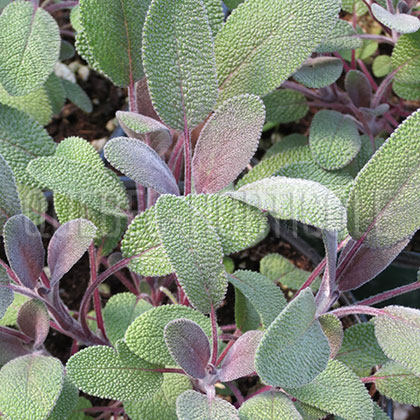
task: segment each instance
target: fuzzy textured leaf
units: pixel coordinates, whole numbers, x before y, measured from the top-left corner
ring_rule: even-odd
[[[172,138],[169,129],[157,120],[148,116],[138,114],[129,112],[117,111],[116,116],[121,126],[130,138],[137,138],[145,142],[148,137],[150,147],[156,151],[159,155],[163,155],[169,148],[172,142]]]
[[[70,81],[63,79],[61,79],[65,92],[66,98],[82,110],[88,113],[92,112],[93,108],[92,102],[86,93],[77,83],[73,83]]]
[[[363,245],[358,249],[344,269],[340,273],[336,280],[339,290],[343,292],[356,289],[366,283],[373,279],[390,265],[394,260],[407,245],[411,239],[407,239],[397,243],[390,248],[380,249],[375,249],[369,248]],[[354,246],[355,241],[351,238],[342,251],[339,258],[338,265],[342,261],[349,250]]]
[[[267,234],[267,220],[265,215],[255,208],[226,196],[214,194],[191,194],[183,199],[207,220],[216,232],[221,242],[224,254],[230,254],[247,248],[259,242]],[[121,247],[124,257],[140,255],[131,262],[130,268],[140,274],[148,276],[161,276],[170,274],[173,270],[161,242],[155,222],[155,207],[151,207],[136,217],[130,225],[125,234]]]
[[[343,337],[344,336],[343,327],[340,320],[334,315],[330,314],[324,314],[319,317],[319,321],[322,329],[324,333],[328,340],[330,348],[330,358],[335,358],[340,349],[342,345]]]
[[[339,169],[349,164],[355,157],[360,150],[361,146],[361,141],[356,124],[347,116],[336,111],[326,110],[321,110],[316,114],[311,123],[309,141],[310,148],[313,154],[314,158],[321,167],[327,170],[334,170]]]
[[[204,379],[207,373],[206,369],[210,359],[211,353],[209,340],[202,328],[196,322],[183,318],[168,322],[164,330],[165,342],[172,357],[185,372],[192,377],[198,379]]]
[[[217,98],[217,80],[215,58],[212,35],[206,11],[202,2],[197,0],[173,0],[169,3],[165,0],[153,0],[149,9],[144,28],[143,63],[147,77],[149,90],[154,107],[162,121],[174,129],[183,131],[186,126],[191,130],[203,121],[212,110]],[[168,71],[162,72],[162,65]]]
[[[0,320],[0,325],[7,326],[17,326],[17,320],[18,312],[20,308],[29,298],[25,296],[15,292],[13,302],[8,308],[4,316]]]
[[[45,420],[53,408],[62,390],[64,373],[64,369],[60,361],[56,358],[33,354],[17,357],[5,365],[0,371],[0,382],[2,385],[0,388],[0,412],[10,419],[29,420],[35,419]]]
[[[140,53],[142,46],[142,29],[150,2],[150,0],[127,0],[104,2],[100,0],[81,0],[80,5],[80,19],[90,52],[102,72],[118,86],[129,86],[131,77],[135,82],[144,76]],[[110,30],[110,22],[112,22],[112,30]]]
[[[373,403],[367,390],[364,385],[351,370],[341,363],[335,360],[330,360],[327,367],[321,374],[317,376],[313,382],[300,388],[286,389],[289,394],[301,401],[333,414],[337,415],[350,420],[373,420]]]
[[[61,42],[57,23],[45,10],[39,7],[35,9],[34,4],[19,0],[7,5],[0,17],[0,82],[9,94],[16,96],[24,95],[34,90],[46,81],[59,57],[60,47]]]
[[[374,376],[377,377],[375,384],[379,392],[389,398],[401,404],[408,404],[420,407],[420,377],[413,374],[413,373],[397,363],[393,362],[388,362],[377,371]]]
[[[262,98],[266,108],[266,120],[273,123],[280,124],[284,124],[300,120],[306,115],[309,109],[305,96],[301,93],[288,89],[277,89]]]
[[[266,392],[258,395],[246,401],[239,409],[239,418],[242,420],[302,420],[302,417],[297,410],[290,399],[283,393],[273,391],[271,392]]]
[[[248,331],[236,340],[224,359],[218,375],[220,380],[223,382],[229,382],[251,374],[255,371],[254,361],[257,348],[263,335],[263,331]]]
[[[250,303],[258,314],[261,322],[264,328],[268,328],[281,311],[286,307],[287,302],[280,288],[278,287],[266,277],[259,273],[245,270],[239,270],[228,277],[230,282],[235,286],[235,290],[239,290]],[[240,325],[237,326],[241,329]]]
[[[343,64],[340,59],[333,57],[322,57],[309,58],[297,72],[293,74],[293,78],[304,85],[310,88],[322,88],[330,85],[336,82],[339,78],[343,70]]]
[[[408,14],[401,13],[393,14],[378,4],[372,4],[371,8],[373,16],[380,22],[384,25],[391,29],[403,34],[412,33],[416,32],[420,27],[420,20],[416,16],[412,16]]]
[[[281,285],[293,290],[298,290],[307,279],[310,273],[301,269],[300,269],[282,255],[273,253],[274,254],[269,254],[260,260],[260,272],[274,283],[280,283]],[[313,292],[317,292],[320,282],[320,278],[319,278],[313,282],[310,287]]]
[[[36,349],[42,345],[47,337],[50,325],[49,323],[50,319],[49,314],[45,305],[42,301],[35,299],[31,299],[23,304],[18,313],[17,322],[20,330],[34,341],[33,348]]]
[[[340,231],[345,227],[346,221],[346,211],[340,201],[332,192],[322,185],[316,182],[299,179],[294,179],[283,177],[273,177],[245,185],[235,192],[225,193],[234,198],[245,202],[258,208],[271,212],[275,218],[290,220],[294,220],[323,229]]]
[[[398,70],[394,77],[394,81],[409,84],[419,84],[420,70],[420,31],[410,34],[401,35],[392,51],[391,62],[393,69],[398,69]]]
[[[375,317],[375,334],[379,344],[386,355],[391,359],[401,364],[420,377],[420,310],[406,307],[396,306],[389,306],[383,309],[387,314]]]
[[[346,74],[345,81],[345,88],[350,97],[353,103],[357,107],[370,107],[370,103],[372,95],[372,88],[367,77],[361,72],[357,70],[351,70]]]
[[[22,211],[14,176],[9,166],[2,156],[0,155],[0,226],[0,230],[2,230],[6,222],[10,217],[21,213]]]
[[[399,126],[365,166],[357,177],[350,193],[348,208],[348,230],[353,239],[357,240],[366,235],[364,242],[368,247],[379,248],[390,247],[412,235],[420,226],[420,203],[417,198],[420,192],[420,145],[417,140],[420,133],[420,111],[416,111]]]
[[[156,205],[156,219],[159,233],[167,255],[180,283],[193,306],[204,313],[209,313],[212,307],[218,307],[223,300],[227,289],[227,282],[226,273],[222,264],[223,250],[219,238],[216,233],[210,226],[207,221],[182,199],[169,195],[165,195],[160,197]]]
[[[238,181],[237,186],[238,188],[255,181],[261,180],[265,178],[268,178],[287,165],[298,162],[304,162],[313,161],[312,153],[307,145],[301,145],[290,148],[261,161],[250,171],[242,178]]]
[[[303,146],[308,145],[308,140],[306,136],[302,134],[297,133],[293,133],[278,140],[265,152],[263,159],[266,159],[284,151],[289,150],[295,147]]]
[[[106,159],[118,170],[136,182],[161,194],[170,194],[179,195],[179,189],[176,181],[170,169],[166,164],[152,148],[145,143],[136,139],[132,139],[124,137],[118,137],[111,140],[106,144],[104,150]]]
[[[124,403],[124,408],[126,412],[132,420],[178,420],[176,412],[176,400],[179,395],[186,391],[191,389],[191,382],[186,376],[180,375],[175,375],[171,373],[164,373],[163,376],[164,380],[161,388],[150,398],[140,401],[132,401]]]
[[[330,351],[329,343],[323,332],[320,324],[316,317],[316,306],[312,291],[308,288],[303,291],[293,300],[287,306],[270,326],[260,342],[255,359],[256,371],[264,382],[270,385],[278,387],[297,387],[307,384],[312,381],[327,367]]]
[[[34,188],[24,184],[17,184],[17,188],[20,202],[23,214],[32,220],[36,225],[40,225],[44,221],[44,217],[42,215],[46,213],[48,208],[48,203],[43,191],[38,188]]]
[[[17,215],[8,219],[4,227],[3,233],[5,250],[10,266],[16,274],[24,286],[31,289],[34,289],[43,269],[44,265],[45,253],[40,233],[37,228],[30,219],[23,215]]]
[[[29,351],[22,341],[16,337],[10,335],[6,333],[0,332],[0,368],[10,361],[20,356],[27,355]]]
[[[368,376],[374,366],[385,364],[388,360],[378,343],[375,336],[374,327],[373,323],[367,323],[357,324],[345,329],[342,346],[336,358],[338,360],[354,371],[359,376]]]
[[[53,140],[42,126],[23,112],[13,108],[0,104],[0,153],[4,158],[12,170],[17,182],[29,184],[34,183],[33,178],[26,172],[26,168],[29,162],[36,157],[53,155],[55,151],[55,144]]]
[[[150,397],[159,390],[163,380],[162,374],[157,372],[147,371],[144,369],[153,369],[155,366],[132,353],[122,340],[117,345],[118,353],[113,348],[106,346],[91,346],[80,351],[70,358],[66,366],[67,374],[72,382],[81,390],[91,395],[103,398],[114,399],[123,401],[132,400],[139,400]]]
[[[416,83],[407,83],[396,81],[394,81],[392,85],[393,90],[398,97],[408,100],[418,100],[420,97],[420,84]]]
[[[321,168],[313,161],[311,162],[293,163],[284,167],[275,173],[276,176],[284,176],[290,178],[299,178],[317,182],[323,185],[333,192],[342,202],[344,205],[347,201],[348,195],[353,182],[351,175],[344,173],[327,171]]]
[[[179,305],[164,305],[152,309],[142,314],[136,318],[126,331],[125,339],[128,346],[131,350],[140,357],[152,363],[168,366],[173,366],[175,363],[169,352],[164,339],[164,328],[170,321],[182,318],[185,318],[195,322],[204,330],[208,337],[211,337],[211,324],[209,319],[201,313],[191,308]]]
[[[178,416],[178,420],[239,420],[238,414],[234,406],[227,401],[216,397],[210,399],[206,396],[195,391],[189,390],[180,395],[177,399],[176,404],[176,411]]]
[[[53,410],[47,420],[66,420],[70,415],[72,411],[76,406],[78,401],[78,390],[72,382],[68,378],[68,376],[65,376],[61,393]]]
[[[378,55],[374,60],[372,64],[372,69],[374,76],[378,78],[383,77],[387,75],[392,71],[391,58],[390,56],[386,55]]]
[[[77,219],[68,222],[58,228],[49,242],[47,259],[49,268],[51,272],[51,286],[57,283],[79,260],[87,250],[94,238],[96,233],[96,228],[90,221],[83,219]]]
[[[219,97],[219,102],[240,94],[249,93],[264,96],[282,84],[305,61],[328,34],[334,26],[338,16],[340,4],[335,0],[322,0],[315,3],[309,0],[298,0],[291,2],[279,2],[275,0],[253,0],[242,3],[231,15],[215,39],[216,58],[220,92]],[[298,16],[298,19],[291,19],[292,16]],[[258,26],[259,30],[255,31]]]
[[[108,301],[103,311],[104,320],[106,333],[111,343],[115,346],[117,341],[123,338],[128,327],[136,318],[146,311],[153,307],[150,303],[142,299],[138,299],[134,294],[126,292],[127,293],[119,293],[111,297]]]
[[[201,131],[196,145],[192,162],[192,168],[194,180],[194,186],[197,193],[215,193],[234,181],[250,161],[257,149],[265,117],[263,101],[254,95],[241,95],[225,101],[219,109],[208,120]]]
[[[0,319],[2,319],[6,312],[9,306],[13,303],[14,297],[14,295],[13,291],[3,286],[0,281]]]
[[[357,16],[361,16],[368,12],[368,8],[366,5],[363,0],[343,0],[342,3],[342,10],[346,11],[346,12],[351,14],[355,11]]]
[[[340,50],[351,50],[356,49],[362,47],[363,43],[362,39],[356,37],[356,33],[352,26],[350,22],[339,19],[334,27],[324,40],[322,40],[321,44],[317,47],[316,52],[321,53],[327,53],[334,52]],[[363,4],[364,4],[362,0],[358,0]]]

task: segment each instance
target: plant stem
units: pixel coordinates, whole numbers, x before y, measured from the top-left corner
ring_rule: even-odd
[[[184,159],[185,165],[184,188],[184,196],[191,194],[191,178],[192,174],[191,161],[191,144],[190,133],[187,126],[185,128],[183,137],[184,139]]]
[[[395,43],[393,39],[389,37],[383,35],[367,34],[356,34],[357,39],[358,38],[371,40],[379,42],[386,43],[391,45],[395,45]]]
[[[23,285],[20,280],[15,273],[4,261],[0,259],[0,266],[1,266],[5,269],[7,274],[17,285],[22,286],[24,286]]]
[[[139,293],[135,286],[131,284],[130,280],[124,276],[121,272],[120,272],[113,273],[127,289],[132,293],[136,295],[140,294]],[[103,258],[103,263],[107,269],[111,267],[106,258],[104,260]]]
[[[246,401],[262,393],[272,390],[273,388],[274,387],[270,386],[267,385],[252,393],[247,396],[244,401]]]
[[[235,340],[231,340],[224,349],[217,360],[215,366],[218,366],[223,360],[226,356],[230,349],[234,344],[237,341]],[[236,337],[238,337],[241,333],[239,329],[236,329],[233,335]]]
[[[322,100],[321,96],[316,92],[306,87],[295,82],[289,81],[285,81],[282,85],[283,88],[291,89],[299,92],[314,99],[318,100]]]
[[[52,4],[48,6],[44,7],[46,8],[44,9],[50,13],[56,12],[56,11],[69,8],[72,8],[78,5],[79,3],[79,1],[62,1],[64,2]]]
[[[349,315],[358,314],[362,314],[375,316],[384,315],[389,315],[388,313],[382,310],[377,308],[373,308],[369,306],[361,305],[353,305],[355,306],[345,307],[339,308],[329,312],[328,313],[336,316],[340,318]]]
[[[231,381],[226,383],[226,385],[229,387],[236,398],[237,400],[237,405],[238,407],[242,405],[244,402],[244,398],[242,394],[233,381]]]
[[[213,304],[211,306],[210,316],[212,328],[212,352],[211,363],[215,366],[217,366],[218,350],[218,343],[217,328],[217,324],[216,313]]]
[[[0,332],[3,333],[13,336],[21,340],[26,344],[29,344],[32,340],[31,338],[24,334],[20,331],[10,328],[4,326],[0,326]]]
[[[400,295],[419,289],[420,289],[420,281],[418,281],[413,283],[393,289],[373,296],[358,302],[359,305],[371,305],[379,303]]]
[[[99,290],[98,288],[95,288],[93,296],[94,308],[96,316],[96,320],[98,328],[102,333],[104,338],[106,336],[105,328],[102,314],[101,301]],[[95,247],[93,241],[88,249],[90,265],[91,279],[91,284],[95,283],[97,279],[97,273],[98,267],[97,258]]]
[[[310,286],[322,272],[325,269],[326,265],[326,258],[324,258],[313,271],[306,281],[304,283],[296,293],[294,297],[295,298],[299,295],[301,291]]]
[[[366,66],[363,61],[364,60],[358,59],[357,62],[363,73],[364,73],[368,80],[373,90],[375,91],[378,89],[378,85],[377,84],[373,78],[371,74],[366,67]]]
[[[386,0],[388,11],[393,14],[395,14],[395,11],[392,0]]]
[[[381,100],[392,81],[394,76],[399,71],[400,67],[396,68],[398,69],[395,69],[389,74],[384,79],[379,86],[372,100],[372,102],[371,107],[374,109],[378,107],[381,101]]]

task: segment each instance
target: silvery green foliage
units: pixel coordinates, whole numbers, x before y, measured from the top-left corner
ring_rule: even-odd
[[[323,314],[318,319],[321,325],[323,332],[327,338],[329,343],[330,349],[330,358],[335,358],[342,345],[343,337],[344,336],[343,327],[341,322],[335,315],[331,314]]]
[[[366,283],[373,279],[390,265],[394,260],[407,245],[411,239],[407,239],[399,242],[389,248],[379,249],[373,249],[363,245],[356,251],[352,258],[350,263],[341,271],[336,281],[340,291],[347,291],[356,289]],[[338,265],[345,258],[346,254],[356,242],[351,238],[342,251],[339,258]]]
[[[275,155],[261,161],[236,183],[238,188],[246,184],[266,178],[271,176],[284,167],[292,163],[313,161],[313,157],[308,145],[296,145],[296,147],[291,147],[276,154]]]
[[[178,305],[163,305],[145,312],[136,318],[126,331],[125,340],[130,350],[142,358],[152,363],[164,366],[173,366],[175,362],[170,354],[164,339],[164,328],[170,321],[178,319],[185,318],[195,322],[204,330],[208,337],[211,337],[211,323],[209,319],[201,313],[189,307]]]
[[[363,0],[343,0],[342,3],[342,10],[352,14],[355,9],[355,11],[357,16],[361,16],[368,12],[368,8],[366,4],[365,4]]]
[[[66,366],[66,372],[72,382],[81,390],[92,395],[103,398],[114,399],[122,401],[132,401],[141,400],[150,397],[159,389],[162,384],[163,379],[161,373],[152,371],[156,366],[140,358],[131,352],[123,340],[117,343],[117,350],[111,347],[105,346],[90,346],[78,352],[69,359]]]
[[[63,387],[61,393],[53,410],[49,416],[47,420],[67,420],[71,414],[72,410],[76,407],[78,400],[78,390],[75,386],[69,379],[67,375],[64,378]]]
[[[375,384],[379,392],[389,398],[402,404],[408,404],[420,407],[420,377],[401,365],[394,362],[388,362],[377,371],[374,376],[376,377]]]
[[[106,2],[99,0],[81,0],[80,5],[80,21],[89,51],[100,70],[112,80],[117,86],[128,86],[131,80],[137,81],[144,76],[140,52],[142,45],[142,27],[144,23],[150,0],[113,0]],[[112,27],[109,26],[112,21]]]
[[[298,268],[286,258],[279,254],[273,254],[275,253],[267,255],[260,260],[260,272],[274,283],[279,283],[283,286],[293,290],[298,290],[308,278],[309,274],[308,272]],[[318,290],[320,280],[319,278],[311,284],[311,290],[315,292]]]
[[[402,13],[393,14],[378,4],[372,4],[371,8],[373,16],[380,22],[384,25],[391,29],[403,34],[412,33],[416,32],[420,27],[420,21],[417,17]]]
[[[248,331],[237,340],[231,348],[224,359],[218,375],[220,381],[225,382],[232,381],[245,376],[250,375],[255,371],[254,361],[257,348],[263,335],[263,331]]]
[[[191,130],[203,121],[212,110],[217,98],[217,78],[212,34],[205,7],[200,0],[174,0],[169,3],[165,0],[153,0],[149,9],[144,27],[143,62],[153,105],[162,121],[174,129],[183,131],[186,127]],[[166,68],[165,72],[161,72],[162,66]]]
[[[372,70],[375,77],[379,78],[383,77],[387,75],[392,71],[391,58],[389,55],[378,55],[374,60],[372,64]]]
[[[145,142],[160,155],[163,155],[169,148],[172,142],[172,138],[168,128],[158,121],[150,117],[130,112],[117,111],[116,116],[121,126],[130,138],[137,138]]]
[[[184,318],[180,318],[169,322],[165,327],[164,332],[165,342],[172,357],[179,366],[190,376],[196,379],[204,379],[207,373],[207,365],[209,364],[211,353],[209,340],[202,328],[195,322]]]
[[[22,96],[36,89],[46,81],[59,57],[60,45],[60,38],[58,25],[52,17],[42,8],[35,8],[34,4],[19,0],[8,5],[0,16],[0,83],[10,95]]]
[[[156,220],[159,233],[167,255],[179,282],[193,306],[204,313],[209,313],[212,307],[216,308],[222,303],[227,289],[227,283],[226,273],[222,264],[223,252],[220,240],[216,232],[207,222],[205,218],[183,200],[172,195],[162,195],[156,205]]]
[[[222,4],[222,2],[218,0],[202,0],[203,5],[204,4],[209,22],[212,33],[213,38],[215,37],[223,25],[224,21],[224,14]]]
[[[339,2],[335,0],[322,0],[315,3],[308,0],[302,0],[279,3],[275,0],[251,0],[243,3],[233,12],[217,35],[215,41],[216,58],[220,92],[219,97],[219,103],[230,97],[245,93],[252,93],[260,96],[264,96],[276,88],[293,73],[297,70],[328,34],[335,24],[339,10]],[[299,19],[290,20],[290,16],[299,16]]]
[[[340,59],[333,57],[317,57],[315,58],[309,58],[296,73],[293,74],[293,78],[304,85],[311,88],[320,88],[328,86],[336,82],[339,78],[343,70],[343,64]]]
[[[239,408],[239,416],[240,420],[303,420],[301,415],[292,402],[285,394],[274,391],[268,391],[248,400]]]
[[[61,363],[58,359],[52,357],[35,354],[23,355],[12,360],[2,367],[0,371],[0,382],[2,385],[0,388],[0,412],[10,419],[31,420],[33,419],[46,420],[54,407],[63,387],[64,369]]]
[[[388,360],[378,343],[375,336],[374,327],[373,323],[363,323],[351,326],[345,330],[343,340],[342,346],[336,357],[337,360],[343,363],[355,372],[360,377],[369,375],[373,367],[377,365],[381,365],[387,362]]]
[[[155,393],[152,397],[141,401],[134,401],[124,402],[124,408],[126,412],[132,420],[178,420],[176,412],[176,400],[179,395],[186,391],[191,389],[191,382],[186,376],[180,375],[175,375],[171,373],[164,373],[163,376],[164,380],[160,390]]]
[[[335,360],[330,360],[325,370],[321,373],[309,384],[299,388],[287,388],[286,392],[296,398],[300,401],[316,407],[327,412],[340,416],[346,419],[359,420],[373,420],[373,403],[365,386],[353,372],[340,362]]]
[[[362,39],[358,38],[355,31],[352,26],[350,22],[339,19],[334,27],[324,40],[323,38],[321,44],[317,47],[316,52],[321,53],[325,53],[334,52],[340,50],[349,50],[356,49],[362,47],[363,43]]]
[[[257,149],[265,117],[264,105],[260,98],[254,95],[241,95],[225,101],[208,120],[201,131],[194,153],[192,164],[194,187],[197,193],[215,193],[222,189],[235,180],[250,161]]]
[[[346,75],[345,82],[345,86],[346,90],[350,97],[354,105],[358,107],[370,107],[370,103],[372,96],[372,88],[366,76],[361,72],[357,70],[350,70]]]
[[[345,227],[346,221],[346,210],[343,206],[338,198],[332,192],[322,185],[316,182],[299,179],[295,179],[283,177],[272,177],[258,181],[245,185],[235,192],[227,192],[226,194],[234,198],[247,203],[263,210],[269,211],[276,218],[287,220],[294,220],[323,229],[340,231]]]
[[[154,306],[142,299],[138,299],[133,293],[118,293],[109,299],[103,311],[106,334],[110,341],[114,346],[118,340],[123,339],[126,331],[130,324],[140,315]]]
[[[3,268],[2,266],[0,269],[0,319],[2,319],[6,312],[8,308],[13,302],[14,298],[14,294],[13,291],[6,287],[5,287],[9,282],[9,280],[7,274]]]
[[[19,198],[17,188],[15,181],[14,176],[9,166],[2,156],[0,154],[0,184],[1,188],[0,201],[0,229],[2,229],[8,218],[22,212]]]
[[[420,327],[420,310],[398,306],[389,306],[384,308],[384,314],[380,315],[375,318],[375,334],[379,344],[386,355],[391,359],[401,364],[416,375],[420,377],[420,343],[419,339]]]
[[[292,163],[280,169],[275,175],[280,176],[284,176],[290,178],[299,178],[317,182],[323,185],[333,192],[342,202],[345,205],[354,179],[348,174],[344,172],[331,171],[323,170],[315,161],[310,161],[308,162],[302,162]]]
[[[82,110],[88,113],[92,112],[93,107],[92,103],[90,99],[86,93],[77,83],[73,83],[65,79],[61,79],[61,82],[64,89],[65,97],[66,98]],[[59,109],[61,110],[61,106]]]
[[[268,148],[263,157],[263,159],[266,159],[284,151],[290,149],[294,147],[304,146],[308,144],[308,140],[306,136],[298,133],[294,133],[281,138],[275,142],[272,146]]]
[[[309,109],[306,98],[302,93],[288,89],[277,89],[262,98],[266,108],[266,120],[273,123],[282,124],[300,120],[302,118],[306,115]]]
[[[42,126],[23,112],[0,104],[0,153],[9,165],[18,183],[30,184],[34,184],[34,179],[26,172],[26,168],[29,162],[36,157],[53,155],[55,151],[55,144],[53,140]]]
[[[353,239],[358,240],[365,234],[364,242],[368,247],[379,248],[385,248],[390,247],[405,239],[409,238],[420,226],[418,200],[420,170],[419,172],[420,152],[419,143],[417,139],[419,131],[420,111],[416,111],[399,126],[359,174],[350,193],[348,208],[348,229]],[[401,219],[401,214],[405,215]]]
[[[317,163],[323,168],[327,170],[334,170],[339,169],[349,164],[355,157],[360,150],[361,146],[361,142],[357,127],[354,121],[350,117],[336,111],[326,110],[320,110],[314,117],[311,124],[309,142],[310,148]]]
[[[33,347],[35,350],[42,345],[47,337],[49,330],[49,323],[50,319],[48,311],[45,305],[42,301],[35,299],[31,299],[23,304],[18,313],[17,322],[20,330],[27,336],[33,340]]]
[[[183,393],[177,398],[176,405],[176,411],[178,416],[178,420],[239,420],[238,414],[234,406],[227,401],[216,397],[210,398],[195,391],[190,390]]]
[[[154,150],[145,143],[136,139],[132,139],[124,137],[118,137],[111,140],[107,143],[104,149],[106,159],[118,170],[136,182],[161,194],[170,194],[179,195],[179,189],[176,181],[170,169]]]
[[[43,214],[47,212],[48,207],[48,203],[46,197],[41,189],[32,187],[24,184],[16,184],[19,197],[20,204],[22,209],[22,213],[32,220],[36,225],[40,225],[44,220]]]
[[[286,300],[280,288],[279,288],[266,277],[259,273],[245,270],[239,270],[228,276],[229,282],[235,286],[235,317],[239,328],[243,331],[242,324],[247,315],[250,304],[258,315],[259,319],[255,329],[261,323],[264,328],[268,328],[281,311],[286,307]],[[238,307],[238,290],[247,302],[244,307]]]
[[[96,227],[90,222],[84,219],[77,219],[68,222],[58,228],[50,240],[48,248],[48,264],[51,274],[51,279],[50,281],[52,286],[58,282],[73,266],[82,256],[87,250],[89,246],[92,242],[96,234]]]
[[[255,362],[257,373],[264,382],[275,387],[299,387],[313,381],[327,366],[330,354],[330,347],[327,339],[316,316],[316,307],[314,297],[308,287],[303,291],[284,309],[270,326],[264,335],[257,350]]]
[[[260,211],[229,197],[215,194],[192,194],[182,199],[204,217],[216,232],[221,242],[224,254],[228,254],[239,251],[253,245],[263,238],[267,232],[267,219]],[[136,217],[130,225],[125,234],[121,247],[124,256],[128,257],[141,254],[141,256],[134,259],[130,265],[131,269],[140,274],[150,276],[170,274],[173,270],[165,251],[155,223],[155,205]]]
[[[16,215],[8,219],[4,226],[3,233],[4,247],[10,266],[24,286],[31,289],[34,289],[40,276],[44,266],[45,253],[41,236],[37,228],[30,219],[23,215]]]
[[[12,304],[8,307],[4,316],[0,320],[0,325],[7,326],[17,326],[17,320],[18,312],[20,308],[29,298],[25,296],[15,292],[14,297]],[[10,280],[8,279],[6,280],[2,279],[2,282],[6,282]]]

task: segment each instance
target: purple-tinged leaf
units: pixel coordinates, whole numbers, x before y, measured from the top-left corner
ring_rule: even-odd
[[[2,285],[1,280],[0,278],[0,320],[4,316],[6,312],[8,307],[12,304],[14,299],[14,295],[13,291],[6,287]]]
[[[160,122],[162,122],[159,117],[154,108],[151,100],[147,84],[147,79],[143,78],[135,84],[136,95],[137,105],[137,110],[139,114],[149,117]]]
[[[416,16],[412,16],[409,14],[400,13],[396,14],[391,13],[378,4],[372,4],[371,8],[373,16],[381,23],[387,27],[400,33],[403,34],[413,33],[418,31],[420,27],[420,20]]]
[[[374,278],[389,266],[389,265],[400,253],[406,246],[410,240],[410,238],[399,242],[390,248],[380,249],[369,248],[363,245],[360,247],[346,266],[340,273],[336,280],[339,290],[343,292],[356,289]],[[342,251],[339,258],[338,265],[338,269],[340,272],[340,263],[342,263],[348,253],[356,242],[351,238]]]
[[[167,324],[164,331],[165,341],[170,353],[173,358],[187,374],[196,379],[203,379],[206,375],[206,368],[210,359],[210,344],[206,334],[200,326],[195,322],[185,318],[181,318],[172,321]]]
[[[369,108],[372,95],[372,88],[366,76],[361,72],[357,70],[350,70],[347,74],[345,80],[345,86],[346,90],[350,97],[354,105],[358,107],[364,107]]]
[[[59,227],[50,241],[48,249],[48,263],[51,273],[51,286],[57,283],[74,265],[84,254],[93,240],[96,234],[96,228],[90,221],[83,219],[76,219],[68,222]]]
[[[138,139],[146,143],[160,155],[163,155],[169,148],[172,142],[172,137],[168,128],[158,121],[150,117],[131,112],[117,111],[116,116],[122,128],[129,137]]]
[[[13,359],[17,357],[22,356],[29,353],[29,350],[25,348],[24,344],[20,339],[16,337],[6,333],[0,332],[0,368]]]
[[[141,141],[124,137],[119,137],[113,139],[106,144],[104,149],[106,159],[117,169],[136,182],[161,194],[170,194],[179,195],[179,189],[172,173],[166,164],[153,149]]]
[[[224,360],[221,368],[219,372],[219,379],[223,382],[233,381],[233,380],[252,374],[255,370],[254,360],[257,348],[264,333],[263,331],[248,331],[237,340],[229,351]]]
[[[43,246],[41,236],[35,224],[30,219],[23,215],[17,215],[10,218],[6,223],[3,231],[5,250],[10,266],[16,274],[24,286],[31,289],[35,288],[38,279],[43,269],[44,265],[45,252]]]
[[[36,349],[44,343],[49,331],[49,315],[44,303],[36,299],[31,299],[23,304],[18,313],[17,324],[22,332],[34,341],[33,347]]]
[[[236,179],[249,162],[256,151],[264,122],[265,116],[265,110],[264,105],[260,98],[254,95],[241,95],[225,101],[221,106],[209,119],[202,130],[196,146],[192,163],[192,168],[194,179],[194,185],[197,193],[215,193]]]

